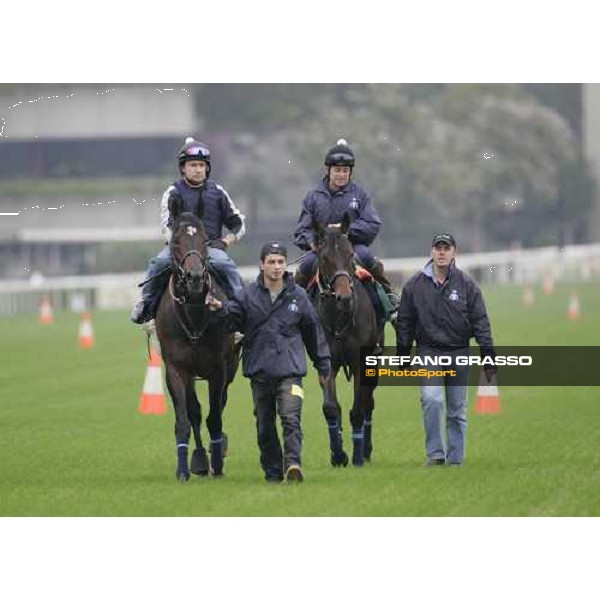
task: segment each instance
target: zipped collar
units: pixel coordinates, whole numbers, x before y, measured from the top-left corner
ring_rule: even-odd
[[[292,273],[287,271],[283,274],[283,279],[284,285],[282,291],[282,293],[289,290],[294,287],[295,281]],[[259,288],[269,291],[264,282],[264,275],[262,270],[257,277],[256,282]]]
[[[317,191],[325,194],[329,197],[332,197],[338,194],[342,194],[350,190],[354,183],[351,179],[344,187],[340,189],[335,192],[332,192],[329,187],[328,181],[328,177],[324,177],[321,181],[317,188]]]
[[[421,272],[431,279],[436,286],[440,285],[436,279],[433,272],[433,260],[431,257],[421,270]],[[449,267],[448,274],[446,281],[450,280],[456,271],[455,260],[453,259]]]

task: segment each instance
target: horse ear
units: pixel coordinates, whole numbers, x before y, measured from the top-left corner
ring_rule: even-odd
[[[351,223],[351,218],[349,213],[345,212],[341,222],[341,233],[345,235],[347,232]]]
[[[169,198],[168,207],[173,219],[173,220],[177,220],[181,214],[182,210],[183,200],[179,194],[172,194]]]
[[[321,224],[316,221],[313,221],[312,226],[314,236],[314,240],[316,245],[319,245],[325,235],[325,229]]]

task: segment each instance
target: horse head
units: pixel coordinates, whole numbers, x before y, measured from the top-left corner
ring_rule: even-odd
[[[353,296],[353,281],[352,276],[354,251],[347,234],[350,224],[350,216],[345,213],[341,223],[324,227],[317,223],[313,224],[318,261],[320,284],[325,293],[332,295],[340,302],[349,302]]]
[[[207,259],[206,234],[202,220],[203,206],[201,202],[196,213],[182,212],[183,208],[181,197],[175,197],[170,204],[170,209],[173,219],[171,246],[171,251],[175,265],[175,285],[179,296],[186,300],[202,295],[210,284],[206,267]]]

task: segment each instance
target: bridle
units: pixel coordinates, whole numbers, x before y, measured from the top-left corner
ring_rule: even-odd
[[[319,301],[317,305],[317,311],[322,324],[329,334],[337,341],[341,343],[355,325],[356,299],[353,278],[347,269],[339,269],[330,277],[324,276],[319,265],[317,272],[316,280],[319,291]],[[351,293],[348,299],[348,310],[343,305],[340,309],[340,304],[346,304],[346,299],[341,298],[334,290],[334,283],[340,277],[347,277]],[[351,372],[344,355],[343,344],[340,343],[341,364],[348,382],[351,378]],[[331,309],[327,310],[332,305],[331,300],[335,301],[334,322],[330,324]]]
[[[212,290],[212,279],[209,271],[206,267],[206,260],[198,250],[193,249],[186,252],[179,261],[175,261],[175,268],[169,282],[169,292],[174,302],[176,318],[192,345],[197,344],[208,326],[211,314],[205,304],[205,299],[208,292]],[[185,268],[185,263],[190,256],[197,256],[202,266],[199,291],[190,293],[186,290],[186,277],[188,272]],[[194,308],[196,307],[206,307],[201,312],[202,317],[198,327],[191,323],[185,308]],[[194,302],[194,296],[198,296],[200,301]]]

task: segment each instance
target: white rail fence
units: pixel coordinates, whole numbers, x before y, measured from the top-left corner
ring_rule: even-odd
[[[0,315],[9,315],[37,312],[42,298],[49,296],[55,310],[72,310],[76,312],[86,309],[111,310],[130,308],[139,297],[138,283],[143,279],[144,273],[135,273],[53,278],[33,277],[29,280],[10,280],[0,281]],[[569,282],[590,281],[600,278],[600,244],[567,246],[563,249],[553,247],[460,255],[457,259],[458,266],[470,273],[482,284],[494,283],[499,284],[536,284],[550,278],[557,282]],[[386,259],[385,264],[387,272],[393,281],[399,285],[424,265],[425,257],[410,258]],[[242,267],[239,271],[246,282],[255,279],[259,267]]]

